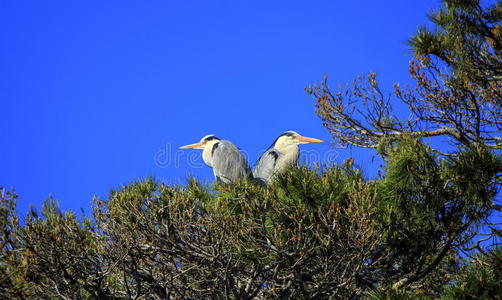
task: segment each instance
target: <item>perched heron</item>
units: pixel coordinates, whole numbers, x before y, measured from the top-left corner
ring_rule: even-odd
[[[213,168],[215,179],[219,182],[227,183],[236,181],[241,178],[251,178],[251,171],[245,158],[236,146],[227,140],[222,140],[213,135],[207,135],[201,139],[199,143],[192,144],[180,147],[180,149],[203,149],[202,157],[205,163],[209,166]]]
[[[266,184],[269,183],[273,175],[280,172],[289,166],[294,165],[296,167],[299,155],[299,144],[316,143],[324,142],[318,139],[301,136],[297,132],[291,131],[287,131],[280,135],[258,160],[255,165],[253,172],[254,178]]]

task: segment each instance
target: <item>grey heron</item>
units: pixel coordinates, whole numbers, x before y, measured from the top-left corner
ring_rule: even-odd
[[[296,132],[292,131],[287,131],[280,135],[258,160],[255,165],[253,172],[254,178],[263,183],[268,184],[272,178],[274,174],[279,173],[287,167],[292,165],[296,166],[297,164],[299,153],[299,144],[316,143],[324,142],[321,140],[302,136]]]
[[[228,183],[237,181],[239,179],[244,179],[251,178],[251,171],[245,158],[236,146],[227,140],[222,140],[213,135],[207,135],[201,139],[199,143],[182,146],[180,149],[202,149],[203,151],[202,156],[204,161],[208,166],[212,167],[215,178],[218,182]]]

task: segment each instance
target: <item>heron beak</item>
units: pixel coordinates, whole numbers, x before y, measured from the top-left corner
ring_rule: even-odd
[[[199,143],[191,144],[180,147],[179,149],[203,149],[203,145],[200,141]]]
[[[315,143],[319,143],[323,142],[322,140],[308,137],[300,136],[296,136],[297,139],[300,144]]]

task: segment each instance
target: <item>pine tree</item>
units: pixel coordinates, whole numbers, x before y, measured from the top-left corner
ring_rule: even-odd
[[[46,200],[40,214],[33,209],[21,223],[15,211],[17,194],[0,188],[0,298],[13,299],[356,299],[499,298],[501,257],[496,237],[500,237],[500,227],[490,225],[489,239],[475,240],[480,228],[499,206],[495,203],[502,169],[502,159],[497,151],[500,147],[500,20],[502,15],[500,1],[487,8],[481,7],[478,1],[445,1],[442,10],[431,14],[436,30],[421,29],[411,41],[416,56],[410,65],[410,74],[418,83],[414,89],[395,88],[395,96],[406,103],[416,118],[402,122],[393,114],[373,74],[364,81],[357,79],[353,89],[333,94],[325,82],[307,89],[317,101],[317,111],[336,143],[376,148],[384,158],[383,176],[368,181],[350,161],[342,165],[313,169],[306,167],[289,169],[266,187],[246,181],[205,186],[192,179],[184,186],[169,186],[151,178],[130,183],[112,191],[105,199],[94,198],[92,216],[77,218],[72,212],[62,212],[52,197]],[[445,154],[423,142],[429,136],[444,136],[456,144],[454,151]],[[359,100],[368,105],[368,111],[360,114],[350,106],[353,100]]]
[[[380,148],[405,133],[412,136],[425,138],[439,136],[444,136],[459,146],[482,145],[492,149],[502,149],[502,138],[500,134],[502,127],[502,28],[502,2],[498,1],[489,7],[483,8],[478,0],[443,0],[444,6],[437,12],[432,12],[429,17],[437,29],[431,31],[425,28],[420,29],[410,42],[416,56],[409,64],[410,75],[417,85],[412,88],[401,88],[397,83],[394,88],[394,97],[406,105],[410,112],[401,117],[393,110],[391,104],[396,101],[389,95],[385,95],[378,85],[376,74],[372,73],[366,77],[357,78],[351,88],[343,89],[335,93],[329,88],[326,76],[321,83],[305,88],[316,101],[317,112],[326,128],[330,131],[336,144],[372,148]]]

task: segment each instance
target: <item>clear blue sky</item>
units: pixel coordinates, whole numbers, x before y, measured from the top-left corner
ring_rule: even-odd
[[[2,0],[0,4],[0,135],[0,185],[15,188],[20,195],[19,210],[23,214],[31,203],[39,207],[44,198],[52,194],[64,209],[87,212],[93,195],[106,196],[109,190],[131,181],[151,175],[168,183],[184,183],[189,173],[204,181],[212,181],[212,171],[190,152],[177,152],[178,146],[195,142],[209,132],[230,140],[247,152],[252,164],[277,135],[286,130],[294,130],[304,135],[329,140],[329,136],[314,112],[314,102],[303,92],[303,87],[322,79],[324,72],[329,75],[332,86],[351,82],[355,76],[372,71],[378,73],[385,88],[390,92],[393,82],[408,83],[408,61],[412,58],[405,43],[418,27],[427,23],[426,12],[438,5],[438,1],[184,1],[28,1]],[[330,149],[329,143],[306,145],[302,149],[319,151],[322,162],[341,162],[351,155],[370,175],[374,173],[373,152],[344,149]]]

